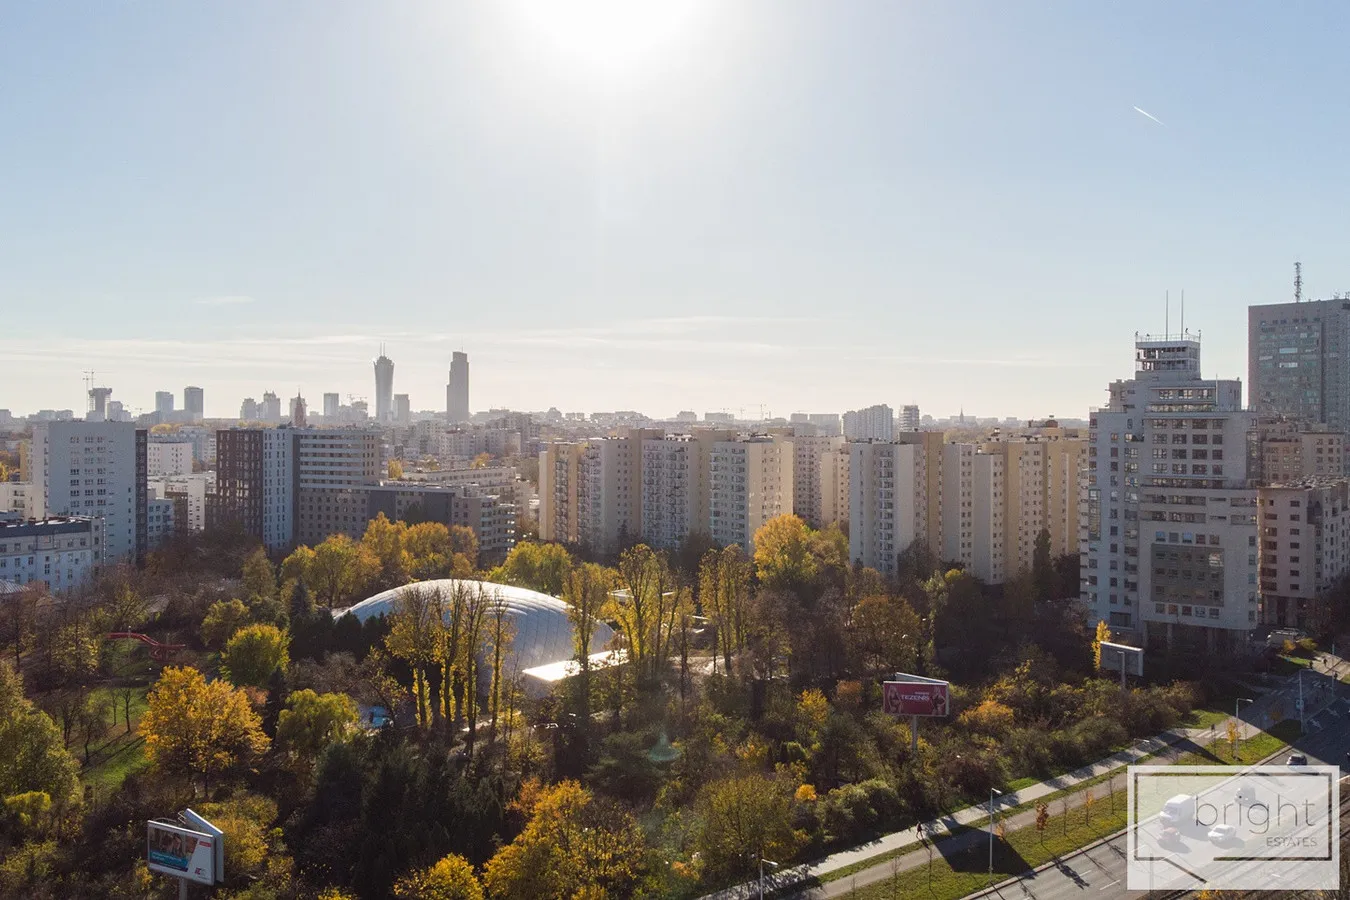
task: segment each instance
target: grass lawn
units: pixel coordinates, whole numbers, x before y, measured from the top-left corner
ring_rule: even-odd
[[[1178,723],[1178,728],[1206,728],[1214,726],[1232,716],[1231,708],[1226,705],[1220,708],[1213,708],[1195,709]]]
[[[1262,732],[1241,742],[1238,757],[1238,763],[1248,765],[1253,764],[1285,747],[1300,735],[1300,726],[1295,720],[1285,720],[1267,732]],[[1221,737],[1199,750],[1183,754],[1177,761],[1177,765],[1234,765],[1230,742],[1226,737]]]
[[[143,740],[136,730],[136,726],[145,710],[148,687],[144,685],[131,686],[130,705],[131,729],[129,734],[125,720],[126,709],[122,690],[115,687],[100,687],[91,692],[91,701],[98,704],[103,711],[106,730],[91,743],[89,762],[83,766],[80,774],[83,783],[92,787],[97,797],[106,797],[117,791],[128,776],[147,765],[142,749]],[[70,752],[83,763],[84,759],[83,736],[77,728],[69,745]]]

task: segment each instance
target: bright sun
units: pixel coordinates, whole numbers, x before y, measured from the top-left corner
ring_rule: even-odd
[[[588,66],[613,74],[628,71],[640,65],[655,61],[675,42],[689,31],[691,23],[705,3],[697,0],[521,0],[516,6],[522,19],[558,52]]]

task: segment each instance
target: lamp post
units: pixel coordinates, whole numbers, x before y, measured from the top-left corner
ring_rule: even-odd
[[[1245,702],[1249,704],[1254,703],[1254,700],[1247,698],[1235,698],[1235,710],[1234,714],[1235,724],[1235,734],[1236,736],[1233,750],[1234,762],[1236,765],[1238,758],[1238,748],[1240,744],[1242,723],[1239,717],[1239,712],[1240,704]]]
[[[989,823],[989,843],[988,872],[990,880],[992,881],[993,851],[994,845],[994,804],[996,796],[1002,796],[1003,793],[991,787],[990,791],[989,812],[990,816]]]
[[[764,859],[761,854],[759,857],[759,900],[763,900],[764,894],[764,866],[767,864],[772,869],[778,869],[779,863]]]

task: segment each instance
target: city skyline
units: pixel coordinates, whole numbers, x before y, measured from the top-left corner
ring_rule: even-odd
[[[976,3],[936,7],[686,3],[647,32],[624,20],[591,31],[540,18],[527,4],[411,4],[375,15],[353,5],[186,7],[154,1],[115,11],[22,6],[9,14],[0,48],[13,69],[0,91],[13,116],[0,157],[0,260],[7,317],[0,356],[25,368],[23,384],[0,399],[7,408],[82,408],[81,370],[92,369],[126,401],[185,384],[203,385],[212,418],[265,389],[373,397],[366,355],[384,341],[415,409],[438,408],[451,348],[475,357],[475,408],[840,410],[881,402],[1025,415],[1080,415],[1106,401],[1101,388],[1129,357],[1131,334],[1162,330],[1164,293],[1187,291],[1187,321],[1201,330],[1216,375],[1245,378],[1245,307],[1291,299],[1291,262],[1305,261],[1305,297],[1336,293],[1344,124],[1325,112],[1345,9],[1321,3],[1275,14],[1259,4],[1232,6],[1222,18],[1164,3],[1028,10]],[[53,335],[51,310],[80,327]]]

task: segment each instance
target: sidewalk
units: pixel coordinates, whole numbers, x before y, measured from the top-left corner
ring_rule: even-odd
[[[1134,746],[1072,772],[1005,794],[997,800],[995,811],[1006,810],[1035,801],[1136,762],[1146,756],[1157,755],[1156,764],[1167,765],[1184,751],[1224,736],[1231,716],[1211,727],[1174,730],[1137,742]],[[981,803],[888,835],[861,846],[835,853],[815,862],[776,873],[771,886],[776,890],[837,871],[919,842],[919,827],[927,838],[940,840],[963,828],[989,822],[988,806]],[[1286,715],[1295,713],[1291,701],[1297,690],[1296,675],[1288,678],[1281,687],[1241,707],[1239,725],[1243,738],[1251,736],[1251,724],[1264,731],[1272,726],[1271,713],[1277,705],[1286,705]],[[758,882],[750,882],[707,895],[701,900],[737,900],[757,896]],[[898,859],[897,871],[902,871],[928,861],[926,852],[917,850]],[[1034,822],[1035,812],[1033,808],[1006,818],[1007,828],[1014,829]],[[1070,808],[1077,807],[1083,800],[1082,793],[1066,797]],[[1122,793],[1124,789],[1123,773],[1111,780]],[[1102,783],[1102,793],[1109,793],[1107,783]],[[771,884],[766,876],[766,889]]]

